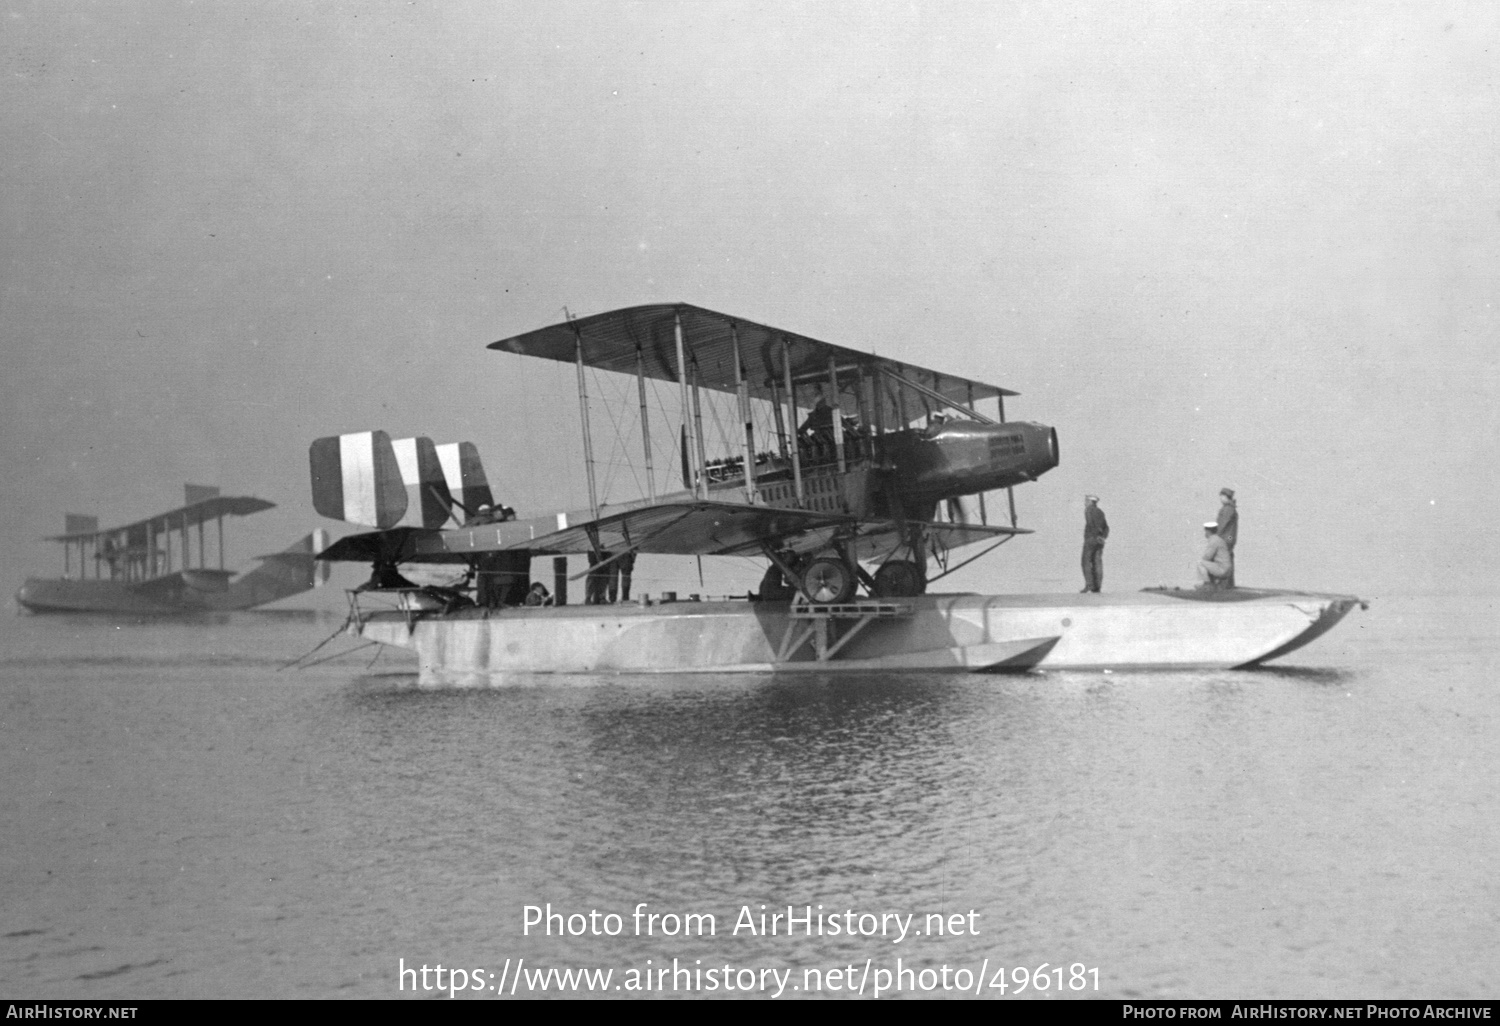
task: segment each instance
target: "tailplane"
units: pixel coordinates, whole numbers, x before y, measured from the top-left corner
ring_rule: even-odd
[[[327,532],[319,527],[283,550],[259,556],[260,565],[229,582],[221,608],[246,609],[323,586],[329,580],[331,568],[328,563],[316,559],[317,555],[328,547],[329,540]]]

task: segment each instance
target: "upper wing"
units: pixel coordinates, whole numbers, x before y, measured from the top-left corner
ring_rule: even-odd
[[[494,342],[487,348],[572,363],[581,360],[585,365],[629,375],[642,371],[644,376],[674,383],[680,381],[676,347],[677,329],[680,324],[685,351],[696,364],[701,387],[734,394],[739,388],[732,354],[737,344],[749,395],[770,401],[786,379],[788,368],[794,384],[828,380],[831,361],[842,377],[853,371],[880,369],[887,377],[905,382],[918,394],[936,395],[954,406],[971,407],[976,400],[1019,394],[993,385],[889,359],[687,304],[662,304],[621,309],[565,322]],[[882,389],[883,423],[896,424],[899,404],[894,395]]]
[[[177,531],[225,516],[244,516],[275,507],[274,503],[254,497],[212,496],[176,509],[134,522],[102,530],[97,529],[97,518],[67,514],[67,533],[48,537],[44,540],[69,542],[132,531],[144,535],[149,530],[159,535],[169,531]],[[87,525],[91,521],[95,524],[92,528]]]

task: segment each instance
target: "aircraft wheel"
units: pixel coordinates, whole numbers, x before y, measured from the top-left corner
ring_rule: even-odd
[[[822,557],[812,561],[804,572],[804,583],[813,602],[830,604],[847,602],[853,595],[856,587],[856,578],[849,566],[841,559],[830,557]]]
[[[925,590],[925,580],[918,567],[914,562],[903,560],[892,560],[878,569],[874,576],[877,597],[912,597],[922,594]]]

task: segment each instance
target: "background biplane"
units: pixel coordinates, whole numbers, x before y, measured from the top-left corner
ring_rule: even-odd
[[[224,517],[240,517],[273,508],[275,504],[258,498],[220,496],[218,488],[186,484],[184,506],[122,526],[99,530],[97,517],[65,514],[65,533],[46,539],[63,545],[64,578],[55,579],[28,578],[16,597],[22,607],[38,612],[174,613],[249,609],[320,586],[329,579],[328,566],[313,557],[327,545],[327,533],[318,528],[283,551],[258,556],[259,565],[242,573],[225,568]],[[212,521],[217,527],[211,535],[205,528]]]
[[[759,596],[789,598],[797,591],[813,602],[847,602],[860,587],[875,597],[917,595],[927,588],[932,557],[945,564],[950,550],[987,539],[999,543],[1026,531],[1017,526],[1013,496],[1006,494],[1002,524],[997,492],[1034,479],[1059,463],[1057,435],[1048,425],[1004,420],[1004,388],[861,352],[686,304],[633,307],[572,320],[492,343],[491,350],[575,364],[589,508],[524,519],[477,517],[476,495],[493,502],[476,450],[468,443],[439,447],[424,437],[393,441],[381,430],[317,439],[309,449],[314,505],[320,514],[377,530],[341,539],[319,558],[375,563],[374,584],[398,581],[395,565],[415,562],[476,564],[484,554],[587,555],[595,564],[633,554],[762,555],[772,564]],[[635,378],[646,494],[612,504],[599,497],[586,368]],[[679,399],[663,433],[674,439],[681,490],[658,490],[647,382],[676,385]],[[704,431],[706,396],[732,396],[735,425],[727,451],[710,453]],[[993,417],[979,408],[994,399]]]

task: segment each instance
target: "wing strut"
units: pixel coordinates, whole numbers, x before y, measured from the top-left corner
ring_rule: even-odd
[[[644,352],[638,341],[636,346],[637,362],[637,376],[642,438],[645,460],[645,469],[649,501],[654,505],[656,501],[653,458],[650,441],[645,373]]]
[[[582,427],[582,438],[591,512],[594,519],[598,519],[599,511],[596,488],[594,461],[590,428],[583,348],[580,330],[575,323],[574,329],[576,348],[577,379]]]
[[[789,340],[782,336],[784,384],[786,392],[788,430],[791,434],[791,454],[796,502],[798,508],[805,508],[803,478],[797,432],[797,419],[794,387],[792,378],[790,344]]]
[[[700,475],[699,485],[693,485],[691,475],[690,465],[696,467],[699,461],[695,457],[690,463],[689,440],[690,436],[687,430],[687,423],[691,409],[691,398],[689,390],[689,377],[685,351],[685,346],[680,311],[675,311],[674,316],[674,327],[677,367],[682,415],[682,449],[683,463],[682,474],[685,487],[691,489],[696,497],[700,497],[699,487],[706,482],[704,475]]]
[[[732,358],[734,363],[739,414],[742,426],[741,437],[745,500],[747,504],[755,505],[756,498],[753,422],[749,397],[748,384],[745,380],[739,342],[738,325],[731,323]]]

